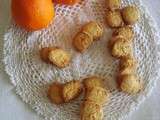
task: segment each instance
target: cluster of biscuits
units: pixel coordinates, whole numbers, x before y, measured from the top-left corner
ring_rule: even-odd
[[[73,45],[78,52],[83,52],[90,47],[92,43],[103,35],[103,29],[101,25],[97,22],[93,21],[89,21],[91,22],[86,23],[82,28],[80,32],[79,31],[75,37],[74,37],[73,41]],[[59,68],[64,68],[68,66],[71,60],[71,55],[66,51],[58,47],[45,47],[40,50],[40,53],[41,59],[47,63],[50,63],[58,67]]]
[[[139,92],[141,88],[141,84],[138,77],[137,78],[136,72],[137,62],[133,55],[132,44],[134,36],[134,32],[131,25],[135,24],[138,20],[140,16],[139,10],[134,6],[128,6],[121,9],[121,0],[106,0],[107,4],[106,4],[108,9],[107,16],[107,22],[108,26],[115,29],[109,42],[108,46],[111,53],[114,58],[120,59],[119,72],[117,76],[118,84],[121,90],[131,94]],[[83,82],[76,80],[71,81],[64,84],[55,82],[49,88],[48,92],[48,96],[53,103],[57,104],[61,104],[69,102],[74,99],[78,97],[83,90],[85,91],[85,95],[83,103],[82,103],[80,115],[81,115],[81,120],[101,120],[103,117],[103,112],[102,107],[109,99],[109,91],[104,88],[104,84],[102,79],[94,76],[95,77],[90,77],[83,80]],[[82,28],[75,36],[72,43],[75,49],[79,52],[84,52],[93,44],[95,40],[99,40],[102,35],[104,30],[101,24],[95,21],[92,21],[85,24]],[[70,54],[66,51],[58,47],[45,47],[40,50],[41,59],[47,63],[53,64],[59,68],[64,68],[68,66],[72,58]]]
[[[82,103],[80,115],[81,115],[81,120],[102,120],[103,118],[103,111],[102,106],[106,103],[108,102],[110,94],[110,92],[104,88],[104,86],[103,79],[102,79],[98,77],[92,76],[94,77],[91,77],[84,79],[83,84],[84,82],[85,93],[84,102]]]
[[[101,24],[97,22],[92,21],[90,22],[89,22],[82,27],[81,31],[77,33],[77,34],[73,40],[73,45],[76,49],[77,50],[80,52],[84,52],[85,50],[89,48],[89,47],[95,40],[99,40],[99,39],[103,34],[103,28]]]
[[[103,117],[103,111],[102,107],[106,101],[107,102],[109,99],[109,91],[104,88],[103,78],[102,80],[101,78],[94,76],[84,79],[82,83],[79,81],[78,80],[65,83],[66,84],[57,83],[53,83],[49,88],[48,92],[48,96],[53,103],[57,104],[61,104],[69,102],[72,100],[73,100],[78,97],[83,90],[85,91],[85,96],[83,102],[81,106],[80,114],[81,116],[81,120],[101,120]]]
[[[56,104],[60,104],[69,102],[79,96],[83,89],[82,90],[82,85],[80,81],[76,81],[75,80],[68,82],[64,84],[63,84],[56,82],[50,85],[48,92],[48,96],[52,102]]]
[[[108,7],[107,20],[108,26],[115,29],[109,42],[108,46],[111,53],[114,58],[120,59],[119,72],[117,76],[117,78],[118,84],[121,90],[130,94],[134,94],[140,91],[141,87],[141,84],[137,75],[136,76],[137,62],[133,55],[132,44],[134,37],[134,33],[133,29],[131,25],[135,24],[139,19],[140,18],[140,14],[138,9],[134,6],[128,6],[120,10],[121,2],[120,0],[107,0],[108,2]]]
[[[113,28],[121,27],[125,25],[132,25],[136,23],[139,19],[140,17],[140,13],[138,9],[136,8],[138,7],[132,6],[127,6],[121,9],[121,0],[106,0],[107,2],[107,9],[108,7],[107,16],[107,20],[106,18],[108,25],[109,26]]]

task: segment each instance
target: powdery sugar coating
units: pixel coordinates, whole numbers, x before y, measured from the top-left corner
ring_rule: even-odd
[[[116,83],[115,74],[118,66],[116,62],[110,55],[106,48],[106,43],[109,41],[108,36],[111,35],[109,28],[105,30],[104,36],[86,51],[82,54],[77,53],[73,48],[72,44],[72,40],[75,35],[80,29],[82,25],[91,20],[96,20],[105,26],[106,24],[105,17],[107,9],[105,6],[105,0],[99,0],[95,1],[89,0],[85,0],[79,4],[78,4],[73,7],[67,6],[56,6],[56,17],[54,22],[47,28],[40,31],[32,32],[26,32],[13,24],[11,24],[8,30],[5,34],[4,38],[4,62],[6,66],[6,72],[10,75],[11,81],[15,87],[16,93],[38,113],[47,119],[54,120],[76,120],[80,118],[79,113],[82,97],[78,98],[78,100],[72,102],[61,106],[57,106],[51,103],[47,97],[48,86],[56,80],[63,83],[75,79],[83,79],[89,76],[95,75],[101,77],[105,79],[105,83],[109,88],[111,92],[111,96],[110,100],[108,104],[104,105],[104,119],[109,119],[116,120],[122,118],[126,116],[141,103],[151,90],[158,76],[156,71],[159,66],[157,64],[157,59],[156,42],[155,42],[158,38],[156,31],[154,27],[154,23],[148,15],[143,13],[147,11],[140,5],[139,0],[122,0],[123,6],[130,5],[128,4],[138,5],[141,11],[141,18],[139,22],[134,26],[135,36],[133,45],[134,47],[134,55],[139,62],[139,65],[137,71],[140,76],[144,82],[144,87],[139,94],[134,96],[130,96],[124,93],[118,91],[116,87]],[[40,58],[39,54],[39,50],[44,47],[52,46],[53,45],[59,46],[72,54],[73,58],[71,63],[68,67],[61,70],[51,65],[44,63]]]

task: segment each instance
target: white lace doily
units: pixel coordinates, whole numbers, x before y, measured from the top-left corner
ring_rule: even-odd
[[[134,47],[134,53],[139,62],[138,73],[144,82],[144,88],[138,95],[131,96],[117,90],[116,87],[115,76],[117,69],[117,65],[118,61],[111,57],[107,49],[107,43],[108,39],[111,35],[111,31],[109,28],[105,27],[105,33],[101,40],[96,42],[83,54],[76,52],[72,46],[71,42],[76,33],[80,30],[81,26],[88,21],[92,20],[96,20],[100,22],[105,26],[105,19],[106,11],[105,0],[86,0],[72,7],[68,6],[56,6],[56,16],[54,22],[47,28],[40,31],[32,32],[27,32],[19,28],[18,26],[11,24],[4,37],[4,61],[6,68],[6,72],[10,75],[10,79],[14,86],[18,95],[36,111],[46,119],[55,120],[79,120],[79,114],[80,106],[83,96],[70,103],[58,106],[51,104],[47,97],[47,93],[48,85],[54,81],[65,82],[74,79],[81,79],[91,75],[98,75],[106,79],[106,85],[110,90],[112,95],[109,104],[104,105],[104,114],[105,120],[115,120],[124,118],[140,104],[148,95],[152,89],[158,77],[157,71],[159,66],[158,64],[157,51],[157,44],[158,35],[154,23],[142,5],[139,0],[123,0],[122,5],[125,6],[129,4],[138,5],[141,11],[141,20],[134,27],[135,32]],[[62,70],[41,61],[39,54],[41,48],[47,46],[59,46],[70,52],[73,56],[71,64],[66,68]]]

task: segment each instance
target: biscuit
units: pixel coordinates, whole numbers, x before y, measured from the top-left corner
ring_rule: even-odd
[[[140,18],[140,13],[137,7],[133,6],[127,6],[129,7],[125,7],[122,11],[122,15],[123,19],[127,25],[132,25],[136,23]]]
[[[84,52],[87,48],[88,49],[91,44],[92,44],[93,40],[93,36],[85,32],[79,32],[75,37],[73,40],[73,45],[76,49],[77,50],[80,52]]]
[[[117,11],[108,11],[106,16],[106,20],[109,27],[114,28],[120,27],[123,26],[123,21],[120,11],[116,10]]]
[[[89,90],[88,90],[86,95],[85,98],[86,101],[91,101],[99,105],[105,105],[103,104],[109,100],[109,91],[103,88],[99,87],[95,87],[93,88]]]
[[[115,10],[120,9],[121,5],[121,0],[106,0],[106,5],[108,9],[112,11]]]
[[[125,75],[131,74],[135,74],[136,70],[135,67],[126,67],[122,69],[121,68],[117,76],[117,81],[119,86],[122,82],[124,74]]]
[[[125,38],[122,36],[113,36],[108,42],[108,47],[110,52],[111,52],[112,48],[114,44],[117,40]]]
[[[68,102],[72,100],[78,96],[79,96],[82,91],[82,86],[80,81],[73,81],[69,82],[63,85],[62,95],[65,102]]]
[[[60,104],[64,103],[62,96],[62,85],[58,83],[54,83],[49,87],[48,94],[49,99],[50,97],[51,102],[55,103],[56,104]]]
[[[91,34],[89,35],[93,36],[94,41],[95,40],[99,40],[99,39],[103,34],[103,28],[101,24],[97,22],[93,21],[92,21],[90,22],[89,22],[85,25],[84,26],[82,29],[83,32],[86,33]]]
[[[120,62],[120,69],[123,69],[129,67],[136,69],[137,65],[137,62],[135,58],[131,57],[125,57],[121,59]]]
[[[135,94],[139,92],[141,90],[142,86],[140,82],[136,76],[131,74],[127,75],[122,76],[122,82],[120,86],[121,90],[124,92],[131,94]]]
[[[64,68],[64,67],[68,66],[71,59],[71,55],[67,52],[59,48],[57,48],[49,52],[49,56],[48,57],[51,62],[55,65],[60,68]]]
[[[50,63],[50,61],[48,57],[50,52],[51,51],[55,49],[56,48],[50,47],[44,47],[46,48],[42,48],[40,51],[40,55],[41,59],[47,63]]]
[[[83,80],[83,83],[86,89],[90,89],[94,87],[103,87],[104,85],[103,81],[104,81],[102,78],[94,76],[90,77],[89,77]]]
[[[136,70],[134,66],[132,67],[126,67],[122,69],[119,71],[119,75],[134,74]]]
[[[89,101],[86,101],[82,104],[80,112],[81,120],[102,120],[103,118],[103,112],[102,107],[93,102]]]
[[[132,55],[132,48],[130,43],[128,42],[123,38],[118,38],[118,41],[117,39],[113,46],[111,52],[112,56],[118,58],[120,58],[130,56]]]
[[[121,36],[125,38],[128,42],[132,42],[134,36],[134,32],[132,28],[133,27],[126,26],[124,27],[120,27],[122,28],[117,29],[113,32],[113,36]]]

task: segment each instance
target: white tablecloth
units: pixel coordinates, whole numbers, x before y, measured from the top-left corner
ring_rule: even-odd
[[[9,80],[9,78],[4,71],[4,67],[1,61],[0,62],[0,120],[42,120],[42,118],[40,117],[26,104],[15,94],[14,89]],[[128,119],[129,120],[160,120],[160,81],[157,81],[157,85],[153,91],[150,97],[146,99],[147,100],[143,103],[141,105],[138,110],[133,113]],[[3,37],[4,29],[9,22],[10,16],[10,0],[0,0],[0,41],[3,41]],[[151,14],[157,23],[157,24],[160,29],[160,0],[143,0],[144,3],[148,8]],[[0,42],[0,60],[2,60],[2,49],[3,45],[1,43],[3,42]]]

